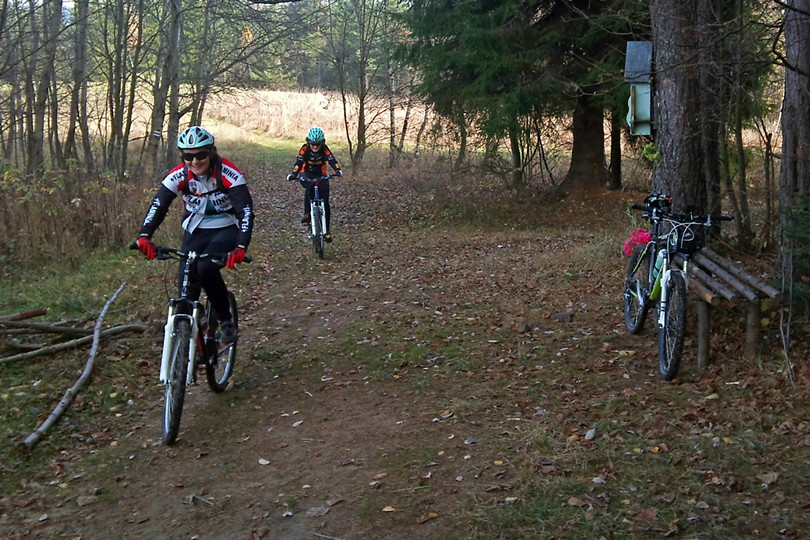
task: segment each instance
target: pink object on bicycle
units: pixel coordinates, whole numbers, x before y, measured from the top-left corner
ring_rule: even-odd
[[[630,256],[637,246],[644,245],[651,241],[651,234],[642,228],[632,231],[630,237],[624,242],[623,249],[623,254]]]

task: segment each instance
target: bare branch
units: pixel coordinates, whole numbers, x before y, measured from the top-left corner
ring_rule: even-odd
[[[67,327],[44,323],[32,323],[20,321],[10,321],[0,320],[0,327],[5,327],[29,329],[41,332],[81,335],[85,335],[92,334],[92,330],[81,328]]]
[[[4,315],[0,316],[0,321],[17,321],[47,314],[47,309],[38,309],[25,312],[20,312],[12,314]]]
[[[64,412],[80,389],[89,377],[93,367],[99,339],[102,334],[101,325],[108,309],[126,285],[124,281],[110,299],[106,303],[100,313],[92,337],[93,343],[87,363],[83,372],[76,382],[65,394],[62,399],[49,416],[37,429],[26,438],[23,443],[29,451],[40,441],[44,434],[58,419]],[[118,327],[119,330],[124,327]]]
[[[75,347],[93,341],[96,336],[87,336],[73,340],[46,347],[29,352],[3,358],[0,358],[0,364],[10,363],[10,362],[34,357]],[[141,324],[129,324],[120,326],[109,328],[100,332],[99,336],[105,336],[133,330],[144,331],[148,328]]]

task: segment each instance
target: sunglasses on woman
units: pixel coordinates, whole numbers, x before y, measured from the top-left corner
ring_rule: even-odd
[[[206,150],[201,152],[195,153],[182,153],[182,158],[186,161],[191,162],[195,159],[198,161],[202,161],[208,158],[210,154],[210,150]]]

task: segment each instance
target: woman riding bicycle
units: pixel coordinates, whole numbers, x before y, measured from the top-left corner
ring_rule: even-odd
[[[324,132],[320,127],[312,127],[307,134],[306,142],[300,149],[292,172],[286,179],[291,180],[298,178],[299,173],[301,173],[301,184],[305,188],[304,213],[300,223],[310,223],[310,200],[314,195],[315,180],[327,174],[327,163],[331,166],[338,176],[343,176],[342,171],[335,157],[326,144]],[[331,242],[332,238],[330,226],[330,219],[331,213],[329,199],[329,183],[327,178],[318,182],[319,193],[324,202],[326,225],[326,233],[323,239],[327,242]]]
[[[178,135],[177,145],[183,161],[165,177],[149,208],[138,235],[137,246],[149,261],[156,257],[156,248],[151,238],[164,219],[173,200],[181,193],[185,204],[185,214],[182,226],[185,231],[181,250],[202,253],[228,253],[226,266],[231,269],[243,261],[251,238],[254,217],[251,195],[241,171],[231,162],[218,154],[212,134],[200,126],[191,126]],[[236,340],[236,328],[230,313],[227,287],[220,273],[222,265],[203,258],[197,264],[196,277],[209,298],[220,321],[219,342],[232,343]],[[200,285],[191,289],[190,299],[199,299]],[[181,281],[185,262],[181,262],[179,273]]]

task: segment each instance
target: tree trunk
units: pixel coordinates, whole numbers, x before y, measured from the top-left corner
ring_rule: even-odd
[[[167,68],[167,77],[165,82],[168,89],[168,102],[169,108],[168,113],[167,144],[164,164],[167,169],[173,166],[177,160],[176,142],[179,129],[180,83],[181,71],[180,58],[182,14],[181,0],[168,0],[171,22],[166,64]]]
[[[809,273],[806,268],[798,271],[793,257],[794,251],[793,240],[783,232],[793,230],[796,226],[792,211],[797,209],[800,198],[810,196],[810,45],[810,0],[787,0],[786,18],[784,23],[786,72],[782,117],[783,152],[780,179],[780,202],[783,210],[782,215],[781,262],[783,279],[790,281],[799,281]]]
[[[466,116],[463,111],[459,111],[457,118],[458,118],[457,123],[459,139],[458,142],[458,152],[454,163],[453,170],[456,171],[462,167],[467,158],[468,138],[467,123]]]
[[[86,104],[87,98],[88,74],[89,59],[87,46],[89,31],[89,0],[77,0],[76,5],[76,15],[75,22],[76,28],[75,41],[73,45],[74,55],[72,68],[71,95],[69,114],[68,131],[65,143],[65,153],[68,158],[80,159],[79,149],[76,140],[78,132],[82,139],[82,156],[85,169],[91,170],[94,166],[94,162],[89,132]]]
[[[45,163],[44,149],[45,129],[51,82],[54,75],[55,61],[55,56],[61,20],[62,8],[62,0],[51,0],[43,3],[41,8],[43,25],[41,37],[42,53],[34,57],[35,62],[28,68],[28,95],[30,111],[29,130],[27,141],[28,150],[26,168],[26,174],[40,175],[44,171]],[[36,10],[32,2],[32,13]],[[52,107],[58,107],[57,103],[53,103]]]
[[[524,165],[517,125],[513,125],[509,131],[509,136],[511,152],[511,163],[512,167],[511,176],[511,184],[513,192],[520,192],[525,185],[524,174]]]
[[[389,160],[388,167],[393,168],[397,160],[396,131],[396,121],[395,114],[396,106],[394,89],[395,81],[394,71],[392,63],[389,60],[387,68],[387,86],[386,91],[388,95],[389,133]]]
[[[719,90],[699,92],[699,104],[703,127],[700,138],[701,154],[705,164],[701,168],[703,175],[704,188],[695,185],[696,195],[695,204],[711,213],[721,213],[721,188],[719,159],[723,130],[722,121],[719,115],[724,106],[725,99],[720,90],[718,82],[722,76],[720,65],[715,56],[719,47],[711,46],[703,46],[698,49],[699,62],[702,67],[700,74],[700,88],[706,89],[714,88]],[[699,0],[697,13],[701,43],[713,43],[715,30],[722,22],[722,11],[718,5],[718,0]]]
[[[653,168],[653,189],[673,197],[673,207],[677,212],[688,206],[700,208],[705,207],[705,184],[702,180],[704,172],[701,145],[702,138],[700,113],[698,104],[700,100],[700,70],[691,56],[700,44],[696,42],[694,29],[696,25],[696,0],[652,0],[651,5],[652,33],[654,52],[655,69],[654,114],[655,139],[662,158]]]
[[[582,190],[595,190],[604,189],[609,180],[605,167],[603,109],[593,103],[593,97],[587,93],[582,93],[577,100],[573,116],[573,146],[570,166],[567,174],[559,186],[563,191]]]
[[[609,190],[619,190],[622,186],[622,157],[621,153],[622,121],[621,115],[618,110],[611,111],[611,144],[609,174]]]

